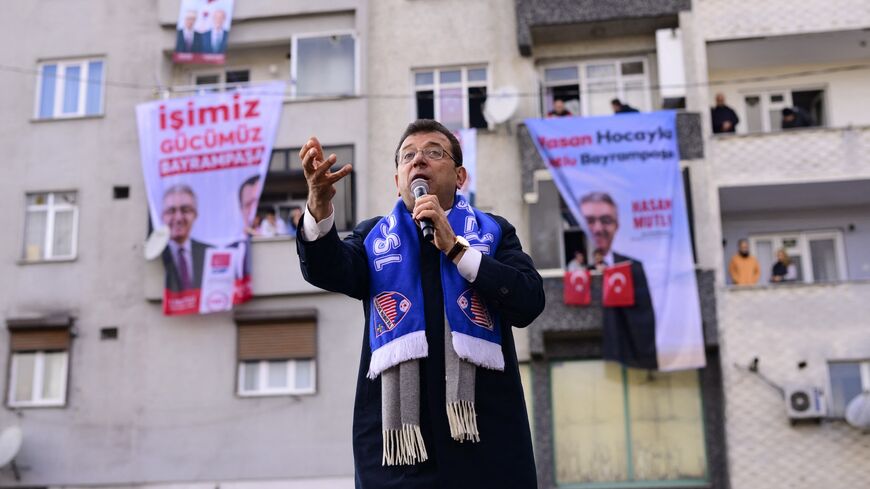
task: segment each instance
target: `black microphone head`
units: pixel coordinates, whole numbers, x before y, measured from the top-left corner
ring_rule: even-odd
[[[411,182],[410,186],[413,194],[415,198],[419,198],[429,193],[429,189],[427,180],[421,178],[417,178]]]

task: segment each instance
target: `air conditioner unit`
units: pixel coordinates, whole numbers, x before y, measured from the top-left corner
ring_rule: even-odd
[[[802,385],[794,385],[790,386],[786,386],[784,390],[787,414],[792,421],[797,420],[819,419],[826,415],[826,406],[823,391],[819,388]]]

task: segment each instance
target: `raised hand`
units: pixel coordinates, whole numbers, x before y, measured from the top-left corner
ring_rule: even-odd
[[[331,201],[336,192],[334,184],[352,171],[352,166],[347,164],[337,171],[333,172],[329,169],[335,164],[337,159],[336,155],[332,154],[324,159],[323,148],[316,137],[311,137],[301,149],[299,154],[302,164],[303,171],[308,187],[308,197],[307,206],[313,217],[319,222],[332,214],[332,205]]]

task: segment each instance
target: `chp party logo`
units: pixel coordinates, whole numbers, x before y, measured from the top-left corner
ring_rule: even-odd
[[[211,268],[214,273],[223,273],[230,269],[231,261],[231,253],[227,252],[217,252],[212,254],[211,259]]]
[[[388,331],[392,331],[402,320],[410,309],[411,303],[403,294],[393,291],[386,291],[376,295],[373,299],[373,306],[382,322],[377,324],[375,329],[377,338]]]
[[[492,331],[494,327],[491,317],[485,305],[476,292],[472,289],[466,289],[457,300],[457,303],[464,314],[475,324],[481,327]]]

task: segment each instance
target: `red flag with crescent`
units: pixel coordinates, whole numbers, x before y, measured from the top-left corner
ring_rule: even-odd
[[[602,302],[605,307],[630,307],[635,305],[633,280],[631,266],[631,262],[627,261],[606,268],[603,273],[602,288],[603,286],[603,294]]]
[[[591,297],[590,274],[588,270],[584,269],[582,270],[569,271],[565,273],[563,283],[563,300],[566,305],[587,306],[591,304]]]

